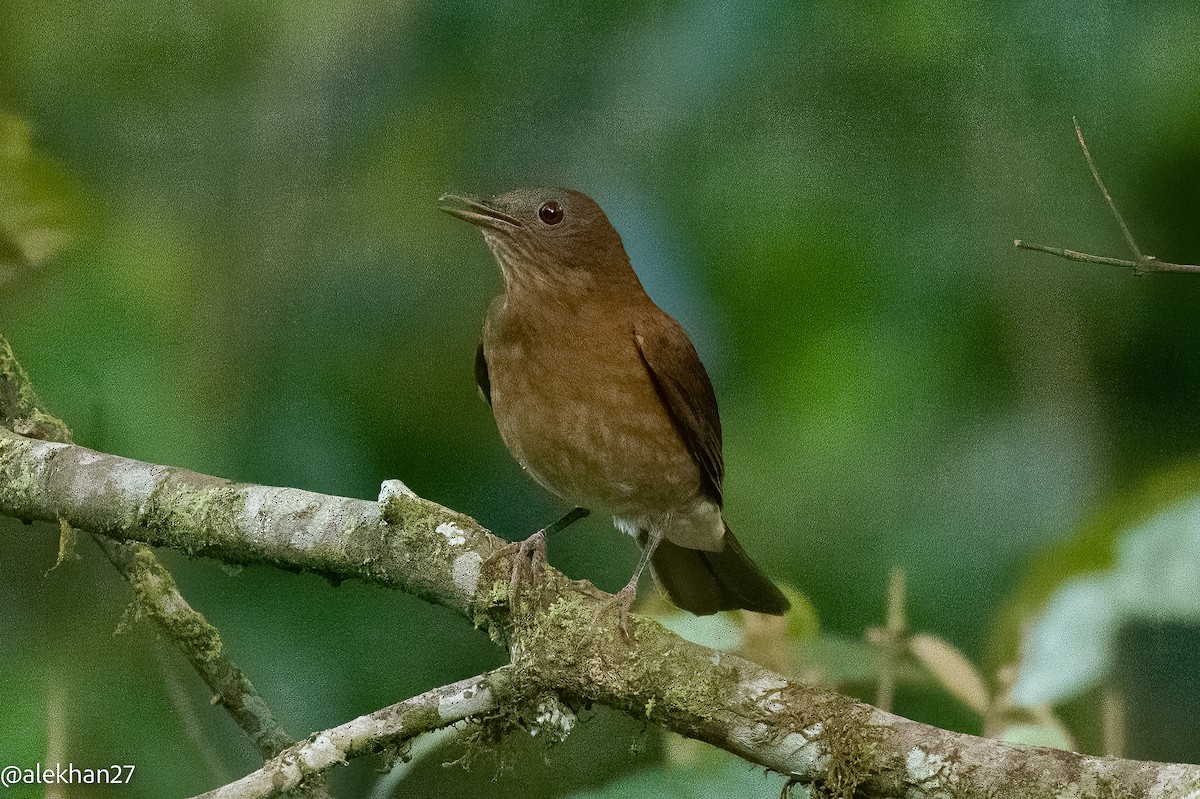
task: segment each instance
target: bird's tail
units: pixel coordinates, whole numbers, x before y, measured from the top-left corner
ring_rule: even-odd
[[[725,610],[740,609],[781,616],[791,606],[784,595],[747,555],[726,525],[723,551],[710,552],[682,547],[665,539],[661,540],[651,557],[651,568],[655,578],[676,605],[697,615],[706,615]]]

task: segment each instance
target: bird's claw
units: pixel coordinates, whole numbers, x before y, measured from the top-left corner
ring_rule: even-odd
[[[509,543],[491,555],[485,562],[485,567],[505,557],[512,557],[508,599],[510,607],[515,606],[520,585],[526,578],[525,571],[528,567],[528,578],[536,578],[537,573],[546,562],[546,541],[549,534],[558,532],[590,514],[588,508],[574,507],[554,523],[536,532],[523,541]]]
[[[495,552],[489,557],[486,563],[489,564],[506,557],[512,557],[508,598],[510,607],[515,605],[521,583],[529,579],[534,579],[546,561],[546,537],[545,530],[539,530],[523,541],[511,542]]]
[[[619,613],[618,626],[625,642],[629,644],[633,643],[635,639],[635,630],[633,621],[632,606],[636,598],[637,583],[636,579],[605,601],[597,611],[585,635],[585,640],[590,639],[593,632],[603,615],[615,608]]]

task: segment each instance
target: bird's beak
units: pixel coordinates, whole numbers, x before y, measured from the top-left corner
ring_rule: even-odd
[[[451,194],[444,194],[439,198],[438,203],[440,209],[451,215],[476,225],[502,231],[514,227],[522,227],[521,221],[517,218],[487,205],[479,200],[471,197]]]

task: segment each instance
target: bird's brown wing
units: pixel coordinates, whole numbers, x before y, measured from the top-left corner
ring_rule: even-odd
[[[676,320],[655,308],[635,321],[634,332],[637,347],[657,392],[688,449],[700,467],[704,493],[720,506],[722,500],[723,464],[721,427],[715,393],[702,363],[688,336]]]
[[[476,350],[475,365],[475,376],[477,385],[481,395],[486,402],[491,406],[491,388],[489,372],[482,341]]]

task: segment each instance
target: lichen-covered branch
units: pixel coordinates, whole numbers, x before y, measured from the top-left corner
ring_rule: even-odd
[[[153,621],[168,639],[193,665],[214,694],[214,703],[223,706],[237,725],[241,727],[264,757],[272,757],[295,741],[276,720],[271,710],[252,683],[224,652],[219,632],[202,614],[191,607],[180,593],[173,577],[147,545],[122,543],[98,534],[95,539],[109,559],[129,582],[134,591],[136,612]]]
[[[160,631],[190,662],[213,692],[216,700],[246,733],[264,757],[271,757],[290,745],[294,740],[279,723],[252,683],[223,651],[219,633],[180,593],[173,577],[147,545],[136,542],[120,542],[92,530],[94,539],[107,558],[133,588],[136,612],[152,620]],[[65,423],[43,410],[28,378],[5,338],[0,335],[0,424],[31,438],[66,444],[72,441],[70,430]],[[317,799],[329,796],[325,786],[318,781],[311,784],[304,795]]]
[[[22,435],[43,440],[66,442],[71,441],[71,433],[66,424],[42,410],[28,378],[4,336],[0,335],[0,424]]]
[[[358,718],[334,728],[313,735],[308,739],[284,750],[258,770],[234,782],[198,796],[193,799],[270,799],[301,786],[307,781],[354,757],[396,748],[423,733],[449,726],[470,717],[492,712],[497,709],[496,688],[502,685],[508,669],[504,668],[441,687]]]
[[[470,518],[413,495],[399,484],[386,485],[379,503],[229,481],[0,431],[0,513],[31,520],[66,521],[82,529],[239,563],[259,562],[400,588],[457,611],[509,646],[512,658],[510,695],[535,699],[549,692],[568,704],[600,702],[725,749],[755,763],[845,796],[1043,797],[1048,795],[1169,797],[1200,790],[1200,767],[1099,758],[1049,749],[1010,746],[909,721],[828,691],[797,683],[740,658],[685,641],[649,619],[634,617],[633,641],[626,641],[615,613],[602,613],[606,602],[548,567],[534,587],[509,604],[507,559],[488,560],[504,543]]]

